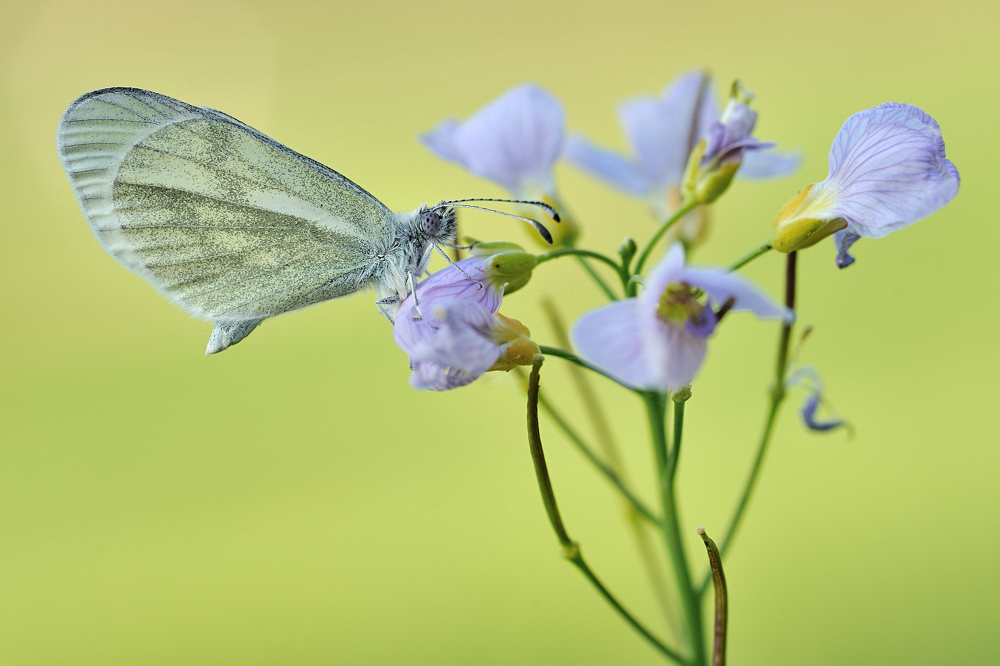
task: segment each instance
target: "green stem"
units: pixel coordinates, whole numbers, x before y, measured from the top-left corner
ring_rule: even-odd
[[[711,573],[715,591],[715,621],[712,666],[724,666],[725,662],[728,598],[726,582],[722,564],[721,553],[712,539],[708,537],[703,527],[698,527],[697,531],[703,540],[707,550]]]
[[[537,264],[541,264],[565,256],[573,256],[591,258],[602,262],[608,265],[615,270],[616,274],[620,274],[622,269],[619,263],[610,257],[600,253],[593,251],[570,247],[566,247],[550,251],[536,256]]]
[[[542,354],[558,357],[599,374],[628,389],[635,391],[630,387],[623,385],[614,377],[600,369],[588,363],[571,352],[555,347],[540,345],[539,348]]]
[[[727,268],[729,272],[735,271],[750,263],[759,257],[765,254],[773,249],[769,241],[767,242],[742,257]]]
[[[675,476],[679,458],[683,431],[685,402],[675,402],[674,413],[673,447],[668,458],[669,465],[668,470],[668,476],[672,483]]]
[[[652,237],[640,255],[633,271],[634,274],[640,274],[653,249],[666,232],[681,218],[699,205],[697,201],[689,200],[682,203],[680,207],[665,221],[661,225]]]
[[[690,659],[687,663],[693,666],[704,666],[706,658],[699,598],[693,586],[686,560],[675,496],[675,487],[669,475],[668,447],[665,427],[666,405],[660,393],[643,393],[647,409],[657,467],[662,505],[662,530],[667,551],[674,574],[682,609],[682,625],[690,653]]]
[[[577,255],[576,257],[579,263],[590,276],[602,291],[604,292],[608,299],[614,301],[619,299],[618,297],[607,284],[586,260],[584,257]]]
[[[721,543],[720,552],[724,555],[728,550],[737,532],[750,500],[764,462],[779,411],[785,397],[785,377],[787,369],[788,352],[792,329],[792,323],[783,323],[780,334],[775,367],[774,383],[771,389],[771,396],[768,414],[753,465],[745,483],[744,488]],[[786,273],[785,306],[794,311],[796,296],[796,278],[797,252],[787,254]],[[700,594],[703,595],[709,583],[708,576],[700,587]]]
[[[681,655],[667,646],[648,630],[630,613],[621,604],[602,583],[588,566],[583,558],[579,545],[570,538],[562,521],[547,468],[542,447],[538,417],[540,369],[544,361],[543,355],[536,355],[533,360],[533,364],[529,379],[527,406],[527,421],[529,446],[539,488],[550,523],[563,549],[565,557],[578,568],[604,598],[630,625],[665,656],[679,663],[684,663]]]

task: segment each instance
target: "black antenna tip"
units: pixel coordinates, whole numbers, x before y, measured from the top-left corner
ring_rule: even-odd
[[[561,220],[560,216],[557,211],[553,209],[552,213],[552,217],[554,221],[558,223],[562,221]]]
[[[539,233],[550,245],[553,244],[553,238],[549,230],[538,222],[534,222],[535,227]]]

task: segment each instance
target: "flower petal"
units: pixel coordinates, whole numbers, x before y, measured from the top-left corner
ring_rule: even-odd
[[[709,124],[718,117],[710,79],[703,70],[693,70],[674,79],[664,90],[659,98],[641,96],[624,102],[619,108],[619,118],[627,138],[649,183],[656,189],[680,184],[689,155],[694,146],[707,131]]]
[[[637,388],[645,388],[656,381],[656,376],[647,357],[644,338],[639,333],[642,307],[638,299],[624,299],[584,313],[572,326],[571,335],[574,347],[580,356],[625,384]]]
[[[455,135],[460,125],[453,119],[445,119],[432,129],[419,136],[426,147],[444,159],[464,164],[463,159],[463,154],[455,142]]]
[[[742,165],[738,172],[738,176],[750,179],[765,179],[782,177],[796,171],[801,165],[803,160],[802,153],[795,151],[785,151],[776,149],[753,150],[745,153],[744,152]]]
[[[569,161],[600,179],[604,180],[631,194],[641,196],[651,194],[651,187],[637,165],[615,152],[596,146],[579,133],[570,136],[564,154]]]
[[[552,189],[552,168],[562,152],[564,137],[564,114],[560,102],[546,91],[533,84],[526,84],[514,88],[482,108],[462,124],[451,125],[446,121],[423,137],[425,144],[441,156],[459,163],[475,174],[494,180],[513,192],[521,192],[537,187],[547,191]]]
[[[949,202],[957,193],[960,181],[957,169],[945,156],[945,145],[937,122],[918,108],[906,104],[888,103],[855,114],[846,121],[834,140],[829,156],[830,174],[821,186],[833,188],[837,201],[834,213],[848,221],[850,231],[864,237],[881,237],[931,214]]]
[[[794,321],[794,313],[775,301],[767,294],[741,275],[716,268],[695,268],[687,267],[682,272],[681,279],[691,285],[703,289],[713,304],[719,305],[731,298],[735,299],[733,310],[747,310],[764,319],[782,319],[788,322]]]
[[[847,421],[837,418],[826,420],[820,420],[816,418],[816,413],[820,405],[820,394],[811,394],[805,400],[800,410],[803,421],[808,428],[815,431],[828,431],[845,425]]]

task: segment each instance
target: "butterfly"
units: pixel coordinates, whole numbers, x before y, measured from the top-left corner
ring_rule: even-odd
[[[57,138],[59,156],[90,227],[107,252],[187,312],[215,324],[205,353],[213,354],[241,341],[266,318],[373,287],[379,293],[379,310],[391,320],[388,309],[413,291],[416,279],[425,272],[433,249],[456,246],[458,208],[477,208],[466,201],[508,201],[496,199],[460,199],[397,214],[345,176],[289,148],[227,114],[141,89],[118,87],[86,93],[70,105],[60,120]],[[498,211],[490,211],[531,222],[551,244],[549,232],[536,220]],[[541,206],[557,222],[557,211],[540,202],[509,201]]]

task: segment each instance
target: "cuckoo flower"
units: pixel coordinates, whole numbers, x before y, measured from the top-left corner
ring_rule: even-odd
[[[554,195],[552,170],[563,149],[565,126],[564,113],[560,102],[545,90],[533,84],[524,84],[510,90],[478,111],[465,121],[445,120],[421,137],[424,144],[438,156],[458,163],[471,172],[499,183],[519,198],[533,198],[543,195]]]
[[[648,199],[659,217],[664,217],[680,203],[680,192],[689,156],[703,138],[713,145],[705,154],[705,162],[723,153],[722,157],[732,160],[738,153],[742,160],[741,175],[752,178],[764,178],[783,175],[795,169],[800,161],[797,156],[773,151],[757,150],[774,144],[751,144],[745,141],[754,124],[756,115],[747,108],[730,108],[720,117],[710,77],[702,69],[680,75],[666,87],[660,97],[643,96],[626,101],[619,107],[619,118],[634,157],[627,157],[594,145],[581,135],[570,136],[566,150],[567,159],[599,178],[632,195]],[[742,145],[733,145],[738,141],[744,141]]]
[[[584,314],[574,325],[572,331],[573,343],[581,357],[632,388],[664,392],[679,389],[692,381],[705,357],[708,337],[714,332],[716,321],[715,307],[728,303],[732,310],[748,310],[762,318],[783,318],[790,321],[793,314],[739,275],[722,269],[686,267],[684,263],[684,252],[680,244],[675,244],[648,278],[643,292],[639,297],[617,301]],[[699,301],[699,290],[705,294],[706,302]]]
[[[842,269],[855,261],[847,249],[861,237],[878,238],[928,216],[949,202],[957,193],[960,181],[957,169],[945,156],[945,146],[938,123],[919,108],[899,103],[887,103],[855,114],[846,121],[834,140],[829,157],[829,173],[826,179],[803,189],[782,208],[774,219],[775,232],[771,245],[778,251],[789,252],[810,246],[833,233],[838,247],[837,265]]]
[[[395,315],[394,336],[396,344],[410,356],[411,385],[420,390],[446,390],[466,385],[488,370],[508,370],[517,365],[529,364],[539,348],[529,339],[530,331],[519,322],[498,313],[505,287],[511,282],[510,263],[503,260],[504,254],[485,257],[473,257],[438,271],[417,285],[415,294],[410,294],[400,305]]]

